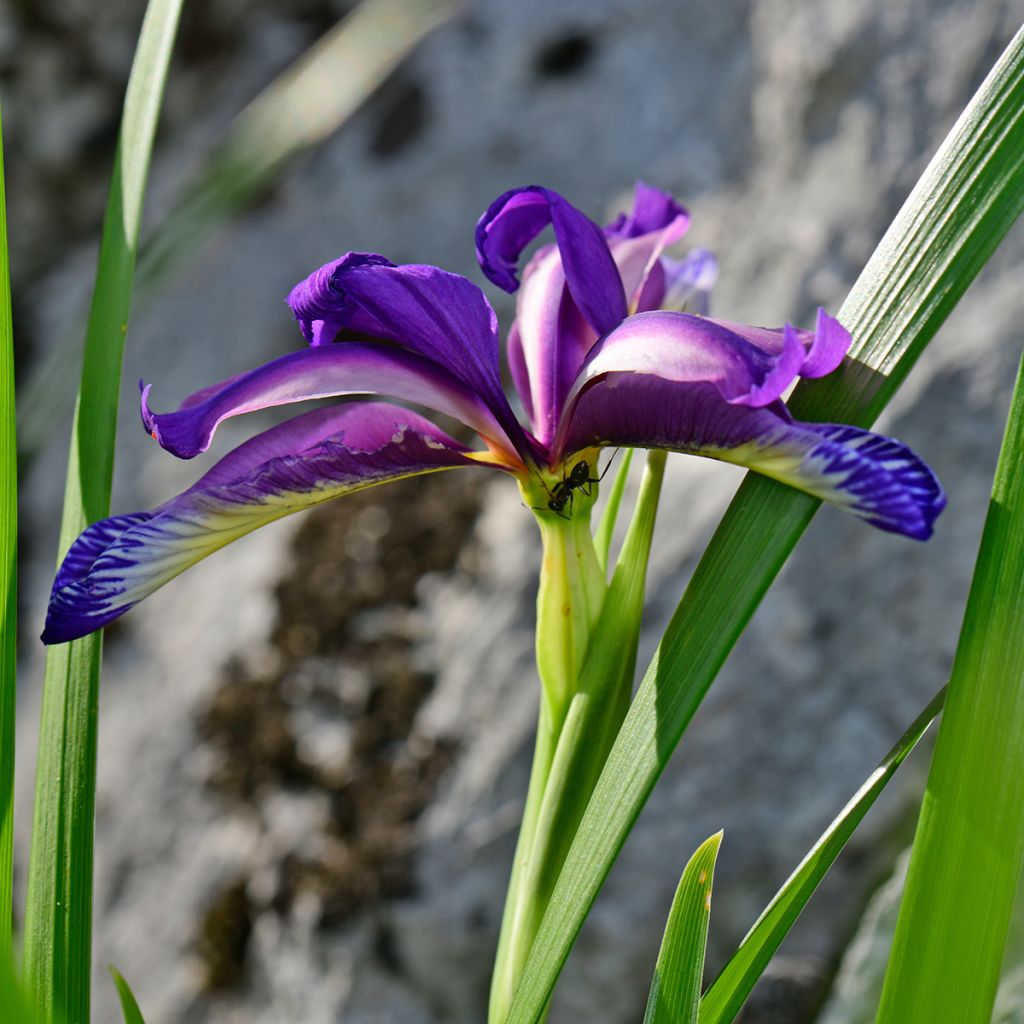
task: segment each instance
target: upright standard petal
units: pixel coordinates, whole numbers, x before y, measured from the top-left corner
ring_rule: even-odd
[[[529,449],[506,398],[501,384],[497,317],[480,288],[464,277],[427,265],[395,265],[378,254],[349,253],[317,270],[293,289],[288,301],[306,338],[316,347],[331,343],[340,331],[386,341],[429,359],[467,385],[481,397],[521,455]]]
[[[508,348],[509,363],[514,382],[530,415],[532,430],[541,444],[549,444],[556,430],[561,410],[587,353],[599,336],[579,311],[567,287],[559,251],[556,246],[548,246],[537,252],[524,271],[523,284],[517,295],[517,316],[509,335]]]
[[[516,448],[490,408],[476,392],[428,359],[393,346],[371,343],[348,342],[294,352],[188,398],[176,412],[154,414],[149,407],[149,386],[142,393],[142,417],[145,428],[164,448],[181,458],[191,458],[208,449],[216,428],[224,419],[264,408],[315,399],[348,395],[378,394],[424,406],[464,422],[507,453],[514,455]]]
[[[794,422],[781,400],[760,408],[727,403],[716,386],[708,383],[675,383],[647,375],[617,372],[595,383],[580,396],[565,434],[560,456],[569,460],[574,452],[597,446],[662,448],[714,458],[747,467],[849,511],[878,528],[923,540],[931,535],[934,521],[945,505],[945,495],[933,472],[915,453],[897,441],[852,426]]]
[[[573,388],[572,398],[590,383],[611,372],[630,372],[648,374],[679,383],[713,383],[727,402],[755,407],[767,405],[777,400],[798,375],[820,376],[837,367],[850,343],[850,336],[835,319],[820,311],[816,332],[799,330],[788,325],[781,329],[758,328],[684,313],[650,312],[634,315],[593,347]]]
[[[679,240],[690,226],[689,212],[670,195],[639,180],[636,185],[633,208],[630,213],[621,215],[605,228],[611,250],[622,280],[629,307],[633,312],[645,307],[639,304],[647,291],[650,277],[660,270],[659,261],[665,249]]]
[[[101,628],[201,559],[258,527],[315,504],[380,483],[408,476],[476,464],[467,449],[428,421],[409,410],[384,403],[359,403],[312,411],[253,438],[228,455],[189,490],[152,511],[112,517],[89,527],[70,549],[55,579],[42,640],[46,643],[66,642]]]
[[[705,249],[695,249],[679,260],[661,256],[651,269],[636,302],[636,312],[659,310],[693,313],[706,317],[709,311],[710,295],[718,278],[718,261],[712,253]]]
[[[627,305],[622,283],[602,229],[554,191],[538,186],[528,186],[509,191],[493,202],[478,223],[476,230],[477,256],[484,273],[491,281],[508,292],[514,292],[519,286],[516,269],[521,252],[548,224],[552,224],[567,284],[575,303],[592,327],[600,334],[610,330],[626,316]]]

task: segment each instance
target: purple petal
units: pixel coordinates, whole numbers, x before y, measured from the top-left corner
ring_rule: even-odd
[[[112,517],[88,528],[70,549],[55,579],[42,640],[48,644],[65,642],[103,627],[196,562],[258,527],[331,498],[402,477],[475,464],[464,447],[428,421],[406,409],[381,403],[362,403],[314,411],[265,432],[232,452],[189,490],[152,511]]]
[[[509,453],[516,450],[489,408],[479,396],[445,370],[418,355],[381,344],[349,342],[297,351],[199,393],[175,412],[155,414],[149,409],[149,386],[142,392],[142,417],[145,428],[166,449],[181,458],[191,458],[208,449],[218,424],[227,418],[260,409],[314,399],[346,395],[381,394],[431,408],[466,423]]]
[[[557,193],[539,186],[528,186],[509,191],[493,202],[478,223],[476,231],[477,257],[486,276],[494,283],[510,293],[518,288],[516,269],[521,252],[549,223],[553,226],[568,287],[578,308],[598,334],[608,331],[625,317],[627,309],[622,283],[602,230]]]
[[[807,357],[800,371],[801,376],[811,378],[820,378],[835,370],[841,363],[851,343],[851,336],[838,321],[827,314],[824,309],[819,308],[814,338],[809,348]]]
[[[509,337],[509,358],[514,380],[525,405],[529,410],[533,432],[542,444],[548,444],[555,432],[564,403],[586,355],[598,336],[578,310],[567,287],[559,252],[553,245],[539,251],[528,264],[523,276],[523,285],[517,296],[517,317]],[[515,345],[521,349],[521,368],[514,368]]]
[[[665,248],[679,240],[689,227],[690,219],[688,212],[671,195],[638,181],[632,212],[622,215],[605,229],[613,256],[620,274],[629,306],[638,310],[640,300],[647,288],[650,277],[658,268],[659,260]]]
[[[611,374],[585,391],[577,403],[557,458],[565,458],[592,445],[661,448],[710,457],[747,467],[844,509],[882,529],[923,540],[931,535],[934,521],[947,502],[936,476],[918,456],[897,441],[852,426],[794,422],[782,402],[757,408],[725,402],[716,386],[706,383],[673,383],[647,375]]]
[[[680,238],[690,224],[689,212],[670,194],[638,180],[635,187],[633,208],[629,214],[622,214],[604,229],[609,236],[627,239],[662,231],[674,226]]]
[[[317,270],[293,289],[288,301],[307,339],[316,347],[331,343],[341,331],[393,343],[436,363],[479,394],[521,454],[527,447],[501,385],[497,317],[480,288],[465,278],[428,265],[396,266],[377,254],[349,253]]]
[[[781,329],[758,328],[684,313],[650,312],[635,314],[593,347],[571,393],[574,397],[589,383],[610,372],[629,372],[649,374],[680,383],[713,383],[727,402],[761,407],[777,400],[810,360],[815,371],[828,364],[836,365],[836,359],[849,343],[849,335],[833,318],[819,316],[819,330],[817,334],[787,326]]]
[[[712,253],[704,249],[694,249],[679,261],[662,255],[652,270],[636,303],[637,311],[663,310],[694,313],[704,316],[708,315],[710,294],[718,278],[718,261]]]
[[[327,344],[353,317],[358,316],[358,306],[348,300],[340,281],[348,271],[365,266],[395,267],[392,262],[380,254],[349,252],[319,268],[292,289],[287,300],[306,340],[312,345]]]

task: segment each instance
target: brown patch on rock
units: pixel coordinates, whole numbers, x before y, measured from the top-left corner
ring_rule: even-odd
[[[416,714],[433,687],[433,677],[414,661],[416,587],[426,573],[466,569],[470,560],[461,553],[479,509],[480,474],[441,472],[361,492],[308,513],[293,543],[294,568],[277,589],[278,617],[272,636],[275,666],[255,678],[237,662],[227,666],[216,694],[196,722],[199,735],[219,755],[208,782],[229,801],[253,808],[266,819],[269,796],[280,791],[326,796],[316,836],[296,835],[292,849],[278,852],[276,863],[253,865],[253,871],[271,868],[275,890],[250,909],[249,923],[261,911],[288,915],[298,900],[313,905],[321,927],[338,926],[380,901],[413,892],[414,825],[453,754],[453,745],[412,735]],[[244,971],[245,943],[209,924],[220,912],[205,914],[197,947],[212,988],[231,983]],[[234,886],[212,907],[233,906]]]
[[[253,915],[245,879],[238,879],[219,892],[208,905],[201,918],[196,945],[196,951],[203,966],[202,988],[207,992],[223,990],[238,984],[244,976],[245,957],[253,925]]]

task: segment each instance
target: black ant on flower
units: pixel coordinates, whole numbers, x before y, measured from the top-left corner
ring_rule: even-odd
[[[591,494],[591,486],[602,481],[614,459],[614,454],[598,477],[592,477],[589,463],[584,460],[579,462],[558,482],[548,492],[550,496],[546,508],[565,519],[569,519],[570,515],[566,514],[566,508],[572,511],[574,491],[579,490],[588,498]]]

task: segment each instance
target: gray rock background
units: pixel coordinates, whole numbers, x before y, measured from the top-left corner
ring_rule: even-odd
[[[537,545],[534,527],[506,480],[458,493],[406,490],[284,522],[232,546],[146,602],[111,633],[102,695],[97,833],[95,1020],[119,1019],[105,964],[118,964],[152,1022],[467,1022],[480,1020],[526,776],[536,698],[531,649]],[[479,0],[428,39],[337,134],[290,166],[273,188],[137,307],[129,339],[114,510],[150,506],[193,480],[199,470],[156,452],[137,428],[133,380],[154,381],[157,406],[299,343],[281,299],[308,270],[348,248],[383,251],[397,261],[432,262],[473,276],[472,225],[487,203],[508,186],[538,181],[561,190],[597,218],[617,210],[637,176],[675,191],[695,214],[687,244],[714,248],[723,266],[714,309],[735,320],[806,323],[818,303],[835,309],[927,160],[1020,21],[1015,4],[993,2],[673,3],[663,0],[504,4]],[[700,840],[724,826],[708,961],[716,970],[812,841],[944,679],[952,659],[1021,339],[1018,312],[1024,239],[1016,229],[937,338],[880,426],[920,450],[947,483],[951,501],[927,547],[879,533],[826,508],[817,518],[734,652],[653,797],[588,923],[558,992],[551,1020],[639,1021],[663,922],[682,864]],[[143,5],[22,3],[0,10],[0,46],[22,380],[66,334],[80,335],[119,99]],[[156,223],[243,104],[345,12],[343,4],[217,1],[189,9],[156,156],[150,213]],[[810,1021],[868,897],[909,835],[924,758],[916,755],[874,810],[803,917],[745,1021]],[[23,866],[29,821],[41,654],[34,642],[52,566],[67,433],[55,423],[51,442],[26,481],[19,815]],[[649,654],[739,476],[728,467],[674,457],[661,510],[643,653]],[[236,422],[219,437],[218,454],[252,428]],[[321,612],[349,600],[339,634]],[[465,540],[452,548],[448,518],[457,518]],[[507,326],[512,303],[491,295]]]

